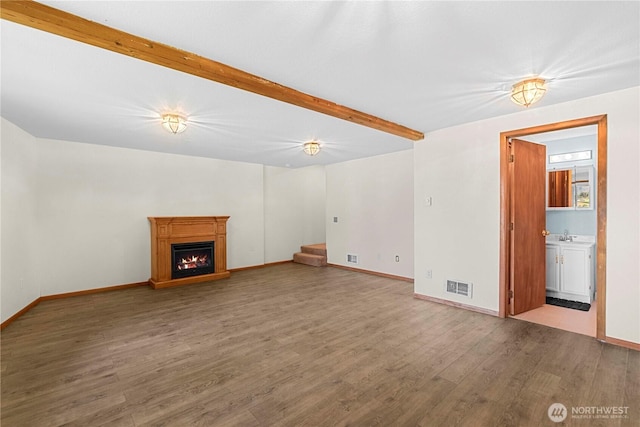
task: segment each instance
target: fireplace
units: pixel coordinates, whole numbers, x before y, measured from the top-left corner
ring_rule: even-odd
[[[205,274],[210,274],[214,272],[214,241],[200,242],[178,244],[171,244],[172,262],[172,269],[171,278],[176,279],[195,276]]]
[[[149,217],[151,236],[151,277],[148,282],[155,289],[206,282],[231,277],[226,265],[226,224],[229,216],[211,216],[209,217]]]

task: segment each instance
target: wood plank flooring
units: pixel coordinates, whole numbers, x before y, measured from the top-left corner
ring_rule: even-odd
[[[294,264],[286,264],[234,273],[228,280],[155,291],[144,287],[42,302],[1,332],[1,426],[193,426],[347,426],[531,426],[554,425],[546,413],[551,403],[560,402],[570,411],[564,425],[636,426],[640,424],[640,353],[599,342],[593,338],[514,319],[502,319],[412,298],[413,284],[335,268],[315,268]],[[572,407],[628,406],[627,419],[572,419]]]

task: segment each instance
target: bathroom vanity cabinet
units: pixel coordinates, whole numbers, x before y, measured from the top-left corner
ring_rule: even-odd
[[[595,244],[591,242],[574,242],[546,241],[546,286],[547,296],[573,301],[592,303],[594,295],[594,274],[593,269]]]

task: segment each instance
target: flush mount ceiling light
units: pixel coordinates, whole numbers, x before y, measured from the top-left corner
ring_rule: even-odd
[[[319,153],[320,149],[320,144],[316,141],[311,141],[304,143],[303,148],[304,153],[310,156],[314,156]]]
[[[185,118],[179,115],[175,114],[164,114],[162,117],[162,126],[169,132],[175,134],[183,132],[186,128],[187,124]]]
[[[545,94],[547,89],[545,80],[540,78],[534,78],[530,79],[527,79],[513,85],[511,92],[511,100],[515,103],[527,107],[541,99]]]

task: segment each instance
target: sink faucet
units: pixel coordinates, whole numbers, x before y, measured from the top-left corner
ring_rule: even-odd
[[[562,241],[571,241],[573,240],[572,236],[569,235],[567,229],[564,230],[564,235],[559,239]]]

